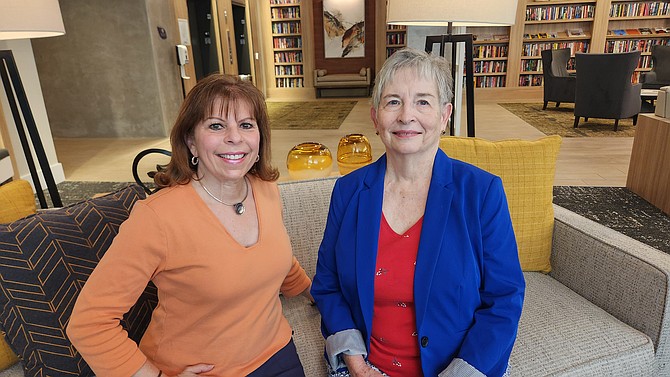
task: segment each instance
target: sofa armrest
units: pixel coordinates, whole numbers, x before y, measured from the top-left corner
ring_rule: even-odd
[[[650,337],[654,344],[659,375],[668,375],[670,371],[670,307],[669,303],[670,275],[670,256],[660,251],[613,230],[596,223],[554,204],[555,220],[551,261],[552,265],[552,277],[620,320]]]
[[[368,85],[368,87],[371,83],[371,69],[368,67],[366,67],[366,81]]]

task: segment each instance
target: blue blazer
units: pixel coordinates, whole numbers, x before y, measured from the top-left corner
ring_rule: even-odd
[[[501,376],[505,371],[515,339],[523,301],[525,282],[521,271],[507,203],[500,178],[473,166],[450,158],[439,149],[435,159],[424,216],[414,278],[414,296],[420,357],[424,376],[437,376],[455,358],[461,358],[487,376]],[[374,280],[386,166],[386,155],[374,163],[338,179],[333,190],[325,232],[319,251],[312,293],[322,316],[322,331],[325,337],[347,329],[359,329],[369,350],[373,311]]]

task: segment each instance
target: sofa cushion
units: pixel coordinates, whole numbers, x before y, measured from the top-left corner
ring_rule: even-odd
[[[323,69],[318,69],[317,72],[317,77],[322,77],[326,75],[327,74],[327,70]]]
[[[552,201],[556,160],[561,142],[561,136],[553,135],[535,141],[507,140],[493,142],[477,138],[443,137],[440,142],[440,146],[448,156],[473,164],[500,177],[503,183],[507,198],[518,247],[521,266],[524,271],[536,271],[549,272],[551,268],[550,263],[552,234],[554,221]]]
[[[365,83],[366,81],[366,76],[362,76],[356,73],[357,74],[329,74],[318,78],[318,82],[346,82],[359,81]]]
[[[525,272],[526,294],[517,337],[510,359],[510,375],[529,376],[567,375],[574,376],[602,376],[606,375],[631,376],[653,376],[654,366],[654,348],[651,338],[625,324],[549,276],[535,272]]]
[[[36,213],[36,208],[35,197],[30,183],[24,180],[18,180],[12,181],[0,186],[0,223],[8,223],[30,215]],[[18,362],[18,357],[11,349],[3,337],[0,341],[0,370],[3,370]]]
[[[21,218],[36,213],[36,208],[35,197],[33,193],[32,187],[28,181],[21,179],[9,182],[0,186],[0,224],[14,221]]]
[[[136,184],[114,193],[59,209],[45,211],[0,227],[0,305],[3,309],[0,315],[0,323],[13,350],[21,356],[26,376],[68,375],[88,376],[93,374],[66,336],[65,329],[79,291],[117,233],[120,225],[127,218],[134,203],[144,197],[144,191]],[[139,340],[145,329],[157,300],[157,291],[153,286],[147,288],[133,308],[124,317],[123,325],[135,341]]]

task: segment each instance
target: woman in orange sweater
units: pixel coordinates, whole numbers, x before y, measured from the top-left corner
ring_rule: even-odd
[[[282,313],[279,292],[289,297],[301,294],[309,298],[310,280],[293,255],[283,220],[278,188],[275,183],[279,173],[270,164],[269,122],[263,95],[251,84],[232,76],[212,75],[200,81],[186,98],[171,133],[172,157],[165,172],[157,174],[155,181],[161,190],[135,205],[129,218],[121,227],[111,246],[89,278],[77,300],[67,330],[70,340],[98,376],[140,377],[187,376],[305,376],[290,335],[292,330]],[[139,346],[131,340],[119,321],[138,298],[149,281],[157,285],[159,302]]]

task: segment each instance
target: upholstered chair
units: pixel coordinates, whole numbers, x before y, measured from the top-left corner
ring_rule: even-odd
[[[648,72],[643,72],[640,76],[640,80],[643,89],[660,89],[661,87],[670,85],[670,46],[662,45],[656,45],[651,48],[652,70]]]
[[[547,50],[543,50],[541,54],[543,66],[544,92],[544,98],[543,111],[547,106],[549,101],[556,102],[556,107],[559,107],[561,102],[574,103],[576,79],[575,76],[570,74],[567,69],[567,63],[571,55],[571,51],[568,47],[563,49]]]
[[[580,117],[589,118],[595,118],[614,119],[614,131],[618,130],[618,123],[620,119],[633,118],[633,124],[637,124],[637,116],[640,111],[641,103],[641,84],[631,84],[631,78],[640,58],[640,51],[633,52],[596,54],[579,53],[575,55],[577,72],[574,115],[575,117],[574,128],[578,127]]]

